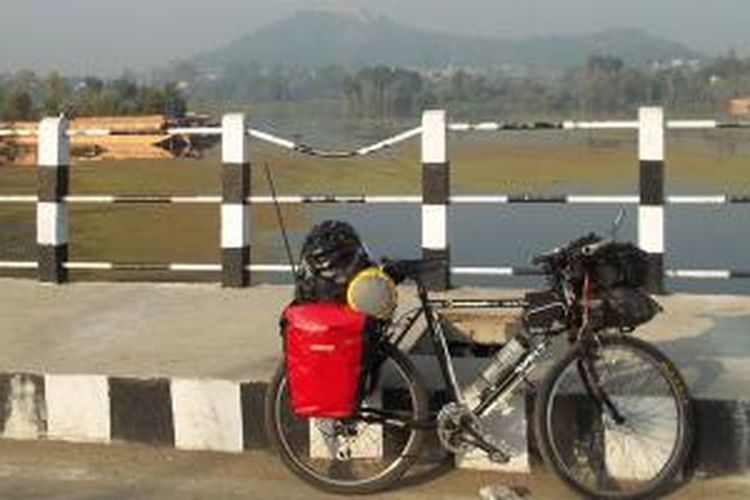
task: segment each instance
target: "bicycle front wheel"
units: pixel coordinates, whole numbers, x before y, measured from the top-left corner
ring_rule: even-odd
[[[385,343],[378,386],[362,403],[356,414],[346,419],[298,417],[293,411],[284,366],[282,362],[268,389],[265,407],[265,418],[267,433],[272,444],[278,451],[285,464],[300,478],[323,490],[341,494],[362,494],[380,491],[394,483],[416,460],[424,439],[424,426],[428,418],[428,401],[426,393],[412,363],[395,347]]]
[[[687,387],[673,363],[652,345],[632,337],[606,337],[576,346],[551,369],[538,393],[535,411],[535,427],[541,453],[546,462],[569,486],[588,497],[601,498],[652,498],[670,486],[686,460],[692,441],[692,412]]]

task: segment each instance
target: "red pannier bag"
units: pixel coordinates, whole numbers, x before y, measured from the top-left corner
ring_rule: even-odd
[[[327,417],[344,418],[352,415],[356,407],[362,369],[364,331],[367,316],[350,308],[345,304],[330,302],[310,302],[290,305],[283,313],[285,357],[287,380],[295,414],[306,417]]]

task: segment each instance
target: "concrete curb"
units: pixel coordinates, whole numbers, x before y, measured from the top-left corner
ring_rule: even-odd
[[[46,439],[79,442],[109,443],[115,441],[136,442],[181,449],[238,452],[267,446],[262,421],[263,400],[266,384],[250,382],[242,383],[224,380],[110,377],[97,375],[16,374],[0,374],[0,436],[11,439]]]
[[[133,442],[186,450],[207,450],[236,453],[268,447],[263,420],[264,399],[267,382],[239,382],[215,379],[109,377],[100,375],[77,375],[5,373],[0,375],[0,437],[7,439],[40,440],[55,440],[92,443]],[[695,399],[696,437],[690,466],[691,470],[710,474],[748,471],[750,461],[750,401]],[[517,402],[522,409],[499,427],[501,434],[510,431],[522,441],[513,443],[524,452],[509,464],[500,466],[491,463],[484,458],[468,456],[456,461],[461,468],[501,470],[508,472],[533,472],[540,463],[533,434],[533,398],[528,395]]]

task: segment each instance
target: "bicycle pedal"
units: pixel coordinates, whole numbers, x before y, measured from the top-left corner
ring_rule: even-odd
[[[504,453],[500,452],[493,452],[488,454],[489,460],[497,464],[506,464],[512,460],[510,456]]]

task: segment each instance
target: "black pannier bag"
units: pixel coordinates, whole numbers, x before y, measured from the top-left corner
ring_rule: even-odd
[[[639,288],[645,286],[647,278],[648,260],[647,253],[631,243],[624,243],[614,242],[606,245],[599,250],[591,257],[593,265],[593,281],[597,286],[607,289],[618,287]]]
[[[587,246],[600,243],[602,239],[593,234],[591,234],[569,244],[567,250],[571,258],[568,263],[571,281],[578,295],[582,294],[584,275],[588,274],[592,286],[596,289],[610,289],[616,287],[639,288],[645,286],[647,280],[648,254],[630,242],[614,242],[606,243],[592,254],[586,254],[582,251]]]
[[[647,280],[648,257],[646,252],[629,242],[613,242],[604,244],[590,255],[581,250],[586,246],[601,242],[600,238],[590,235],[570,244],[572,258],[570,262],[571,280],[578,296],[582,298],[583,292],[584,275],[589,275],[592,300],[590,322],[594,328],[608,328],[631,329],[652,319],[662,309],[643,288]]]
[[[625,330],[632,329],[639,325],[650,321],[655,315],[661,311],[661,307],[644,290],[623,287],[619,287],[601,291],[592,310],[591,321],[596,328],[617,328]]]
[[[361,270],[373,265],[372,261],[363,245],[359,236],[354,228],[346,222],[334,220],[327,220],[314,227],[306,237],[302,247],[296,279],[295,298],[297,302],[318,301],[326,301],[345,302],[347,286],[353,277]]]

